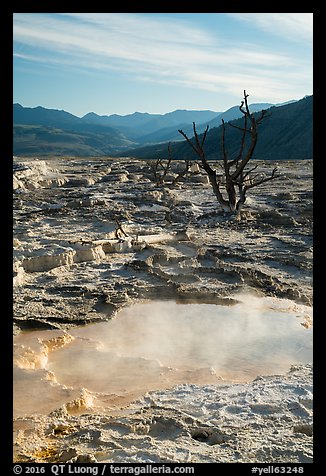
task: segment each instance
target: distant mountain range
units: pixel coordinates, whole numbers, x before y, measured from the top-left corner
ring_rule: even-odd
[[[153,114],[137,112],[123,116],[114,114],[109,116],[100,116],[92,112],[83,116],[81,120],[88,124],[99,124],[112,127],[117,128],[130,138],[135,139],[140,143],[144,143],[142,137],[159,131],[165,128],[175,128],[175,127],[185,123],[192,123],[192,121],[200,122],[200,123],[209,121],[214,118],[220,113],[208,110],[197,111],[195,110],[177,110],[164,114]]]
[[[26,108],[18,104],[14,104],[13,109],[14,130],[13,145],[13,150],[15,155],[70,155],[93,156],[108,155],[118,150],[122,150],[131,146],[135,147],[139,144],[127,138],[122,132],[112,127],[95,124],[89,124],[78,117],[62,110],[47,109],[40,106],[33,108]]]
[[[174,131],[187,120],[190,124],[192,120],[207,121],[216,116],[219,112],[209,111],[198,111],[178,110],[162,115],[137,112],[124,116],[114,114],[109,116],[100,116],[92,112],[80,118],[63,110],[47,109],[43,107],[28,108],[16,103],[13,107],[14,137],[14,155],[72,155],[95,156],[107,155],[146,143],[141,136],[155,132],[169,125]]]
[[[199,111],[195,110],[178,110],[164,114],[153,114],[136,112],[125,116],[114,114],[106,116],[101,116],[91,112],[80,118],[64,110],[48,109],[40,106],[33,108],[28,108],[18,104],[13,104],[13,110],[14,128],[13,133],[14,155],[62,155],[79,156],[130,155],[129,151],[140,153],[146,155],[156,148],[148,148],[149,145],[161,143],[163,148],[165,142],[183,140],[177,130],[182,128],[190,137],[192,133],[192,123],[196,122],[198,132],[203,132],[207,124],[212,128],[220,125],[222,118],[226,121],[234,120],[242,116],[237,105],[223,112],[219,112],[208,110]],[[251,104],[249,109],[253,112],[269,108],[274,105],[268,103]]]
[[[268,160],[286,160],[309,159],[313,158],[313,96],[308,96],[298,101],[288,103],[282,106],[273,106],[267,109],[268,115],[258,127],[258,139],[253,158]],[[222,134],[221,126],[209,129],[205,142],[205,153],[208,160],[216,160],[222,158],[221,140]],[[167,157],[168,142],[129,150],[123,155],[138,158],[148,158],[155,159]],[[235,158],[240,148],[242,131],[226,124],[226,146],[230,159]],[[172,158],[185,159],[199,159],[186,141],[171,142]],[[232,121],[232,124],[243,128],[243,117]],[[192,137],[194,133],[188,133],[188,138]],[[257,117],[260,112],[255,112]]]
[[[220,126],[222,119],[226,122],[236,119],[242,116],[238,106],[234,106],[224,112],[218,113],[217,112],[213,119],[208,120],[201,122],[196,120],[195,116],[190,117],[190,121],[179,124],[177,128],[173,126],[163,128],[137,138],[139,142],[150,144],[151,143],[157,143],[169,141],[177,141],[183,139],[178,132],[178,129],[182,129],[187,135],[192,134],[192,124],[194,121],[197,125],[197,132],[199,133],[204,131],[207,125],[211,128]],[[251,112],[259,111],[270,108],[274,104],[266,103],[255,103],[250,106]]]

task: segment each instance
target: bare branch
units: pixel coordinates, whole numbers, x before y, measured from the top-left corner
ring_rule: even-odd
[[[227,200],[224,199],[219,187],[220,187],[220,183],[216,176],[216,172],[211,167],[206,159],[204,150],[202,145],[204,142],[200,143],[196,129],[195,122],[193,122],[193,129],[197,147],[192,143],[185,133],[181,130],[178,132],[186,139],[188,143],[200,158],[202,165],[204,169],[207,174],[215,195],[219,203],[225,208],[227,208],[229,204]],[[204,135],[205,139],[208,130],[207,126]]]
[[[157,186],[162,185],[166,177],[168,172],[171,168],[172,155],[171,154],[171,144],[169,141],[168,148],[168,159],[157,159],[157,160],[154,164],[150,166],[154,176],[154,180],[155,180]],[[166,161],[166,163],[163,162]]]
[[[246,114],[250,117],[251,117],[251,114],[249,109],[247,97],[248,99],[249,95],[248,93],[247,95],[245,89],[244,91],[244,101],[246,110]]]
[[[178,182],[184,177],[187,175],[191,166],[191,161],[187,160],[185,160],[185,166],[184,170],[179,173],[173,180],[171,185],[175,185]]]
[[[267,110],[262,110],[260,115],[256,120],[256,124],[261,124],[263,120],[264,119],[269,117],[273,114],[269,113],[267,113]]]
[[[246,172],[246,173],[242,175],[243,180],[245,178],[251,173],[255,170],[257,169],[258,165],[257,163],[256,165],[247,171]]]
[[[241,101],[241,105],[239,107],[240,111],[244,114],[246,114],[246,113],[243,109],[244,101]]]
[[[227,159],[227,155],[225,145],[225,123],[223,119],[222,120],[222,145],[223,159],[224,169],[227,176],[229,175],[229,169]]]
[[[178,132],[182,134],[185,138],[189,144],[199,157],[202,163],[204,168],[207,172],[214,173],[214,172],[211,168],[206,160],[204,151],[203,147],[200,142],[197,134],[195,122],[193,122],[193,127],[194,135],[196,143],[196,147],[182,130],[178,130]],[[204,140],[205,140],[208,129],[208,125],[205,130],[204,137],[202,143],[203,145]]]
[[[249,133],[252,131],[250,129],[246,129],[233,124],[230,123],[232,122],[228,122],[228,124],[229,126],[242,131],[246,133],[246,132]]]
[[[245,115],[244,118],[244,126],[243,131],[240,148],[239,152],[236,158],[230,162],[230,167],[233,167],[231,166],[236,165],[237,168],[238,166],[238,164],[242,157],[244,149],[246,138],[246,132],[250,132],[247,128],[247,115]],[[231,125],[230,122],[229,125]]]
[[[233,171],[232,178],[233,180],[237,179],[242,173],[245,167],[249,161],[251,159],[255,149],[257,141],[257,133],[256,126],[255,122],[252,122],[251,141],[249,148],[245,156],[241,161],[234,172]]]
[[[163,159],[158,159],[156,163],[156,170],[157,170],[159,166],[160,166],[164,171],[165,167],[163,163]]]
[[[169,141],[168,148],[168,159],[165,167],[163,164],[163,162],[162,161],[163,171],[164,169],[163,174],[162,179],[161,177],[162,182],[164,181],[167,174],[171,167],[172,156],[171,153],[171,144]]]
[[[199,141],[199,140],[196,128],[195,122],[193,122],[193,126],[194,136],[195,138],[198,151],[201,151],[202,149],[202,147]]]
[[[204,141],[205,143],[207,133],[209,128],[209,125],[207,125],[205,130],[203,136],[200,146],[203,147],[204,145]]]
[[[261,185],[261,184],[269,181],[279,177],[279,175],[275,175],[277,170],[277,167],[275,167],[272,172],[271,176],[267,177],[264,178],[256,182],[254,182],[249,185],[246,185],[244,188],[246,192],[247,190],[255,187]]]
[[[221,161],[216,161],[215,165],[217,166],[215,167],[220,167],[224,172],[224,167],[221,163]]]
[[[196,148],[188,137],[182,130],[178,130],[179,133],[185,138],[188,143],[196,153],[197,155],[198,153],[198,152]]]

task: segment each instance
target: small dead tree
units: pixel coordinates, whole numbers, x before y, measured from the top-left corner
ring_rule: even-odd
[[[218,201],[224,210],[240,217],[241,210],[246,200],[246,195],[249,190],[262,184],[278,177],[276,174],[277,169],[276,166],[268,177],[260,173],[252,173],[257,169],[258,165],[248,168],[247,165],[252,157],[257,143],[258,135],[257,126],[267,117],[267,111],[263,109],[258,117],[251,113],[248,104],[248,95],[244,90],[244,97],[239,108],[244,117],[244,125],[241,127],[228,123],[229,126],[239,129],[242,133],[240,146],[235,158],[230,159],[225,143],[226,127],[224,120],[222,120],[222,154],[223,158],[221,166],[223,172],[218,174],[217,172],[206,159],[204,145],[209,127],[207,126],[200,140],[196,130],[195,122],[193,126],[195,145],[182,130],[178,130],[195,152],[201,161],[201,166],[207,174],[214,193]],[[221,185],[225,189],[227,197],[224,196],[221,190]],[[249,144],[245,144],[249,135]]]
[[[168,184],[167,181],[168,173],[173,173],[171,165],[172,161],[171,142],[168,145],[168,159],[159,159],[154,162],[151,166],[152,171],[154,180],[157,186],[168,185],[173,186],[177,183],[183,178],[187,175],[191,173],[191,169],[192,161],[188,160],[184,160],[184,167],[181,171],[180,169],[174,178]]]
[[[163,184],[165,180],[167,175],[171,168],[171,163],[172,159],[171,154],[171,145],[169,142],[168,147],[168,159],[159,159],[154,162],[151,166],[152,171],[153,175],[153,178],[157,186],[159,186]]]

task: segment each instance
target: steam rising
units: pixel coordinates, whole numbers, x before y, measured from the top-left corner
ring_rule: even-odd
[[[241,295],[241,303],[234,306],[227,306],[204,304],[177,304],[172,301],[142,303],[123,310],[115,320],[73,331],[72,334],[98,340],[103,344],[105,352],[112,352],[124,358],[140,358],[158,361],[161,365],[179,368],[194,369],[202,367],[215,367],[218,372],[221,368],[226,372],[246,372],[247,365],[258,368],[278,360],[287,366],[291,359],[295,362],[311,361],[310,339],[306,340],[307,332],[299,324],[305,314],[310,315],[310,309],[303,306],[298,307],[291,302]],[[297,310],[297,317],[293,313]]]
[[[58,384],[69,388],[84,388],[101,396],[111,394],[119,395],[167,387],[183,382],[204,383],[216,382],[220,379],[247,380],[261,374],[286,372],[291,364],[312,362],[312,329],[300,324],[311,322],[312,309],[302,305],[298,306],[291,301],[245,295],[239,295],[240,303],[232,306],[201,304],[178,304],[173,301],[145,302],[122,310],[114,320],[73,329],[67,338],[58,339],[58,331],[44,331],[36,333],[41,353],[47,352],[45,370],[52,372]],[[16,366],[26,369],[26,345],[23,352],[24,334],[16,338],[17,355]],[[24,337],[31,340],[33,332]],[[52,346],[48,342],[61,343]],[[56,336],[55,342],[51,333]]]

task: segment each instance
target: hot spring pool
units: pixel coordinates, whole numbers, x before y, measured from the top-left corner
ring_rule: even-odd
[[[140,303],[124,309],[113,320],[75,328],[67,332],[55,330],[23,332],[14,338],[14,414],[18,416],[34,413],[45,413],[64,405],[71,411],[99,406],[111,408],[151,390],[171,387],[180,383],[195,383],[200,384],[247,381],[261,375],[284,373],[294,364],[312,362],[312,308],[286,300],[242,295],[236,296],[240,303],[230,306],[207,304],[179,304],[174,301],[155,301]]]

